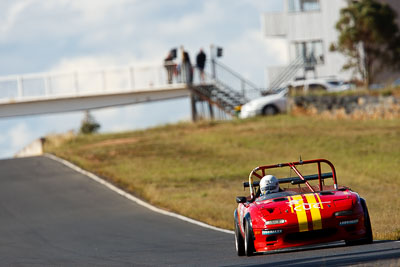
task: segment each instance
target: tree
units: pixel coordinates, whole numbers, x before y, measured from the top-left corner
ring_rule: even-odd
[[[339,33],[338,43],[331,45],[331,51],[337,51],[342,53],[348,57],[348,61],[343,67],[344,70],[352,69],[361,76],[367,88],[374,80],[379,72],[385,69],[392,69],[399,66],[400,60],[400,42],[399,29],[395,21],[397,14],[389,5],[380,3],[374,0],[362,0],[358,1],[352,1],[347,7],[342,9],[339,20],[335,26]]]
[[[85,111],[85,115],[80,128],[80,133],[85,134],[90,134],[95,133],[99,130],[100,126],[101,125],[97,123],[94,118],[90,113],[89,111]]]

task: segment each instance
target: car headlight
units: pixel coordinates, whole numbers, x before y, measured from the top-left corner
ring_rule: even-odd
[[[284,219],[275,219],[277,220],[273,220],[265,221],[265,225],[271,225],[282,224],[286,222],[286,220]]]
[[[252,101],[248,102],[247,103],[242,106],[244,107],[249,108],[253,108],[258,105],[254,102],[250,102]]]

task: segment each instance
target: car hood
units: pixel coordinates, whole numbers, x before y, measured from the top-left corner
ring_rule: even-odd
[[[281,94],[272,94],[274,95],[269,95],[258,98],[250,101],[244,105],[242,106],[262,106],[268,103],[269,103],[273,102],[277,100],[287,98]]]
[[[255,205],[262,214],[265,219],[270,219],[283,218],[291,214],[295,214],[299,211],[307,211],[315,209],[319,209],[322,218],[326,217],[329,218],[337,211],[352,209],[355,199],[354,193],[338,191],[326,191],[328,192],[317,193],[301,194],[279,197],[255,202]]]

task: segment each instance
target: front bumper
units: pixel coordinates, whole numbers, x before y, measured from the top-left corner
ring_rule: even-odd
[[[261,114],[261,110],[257,109],[256,107],[252,107],[242,106],[242,108],[239,114],[239,118],[244,119],[252,117],[254,117]]]
[[[363,238],[366,233],[363,214],[346,217],[335,217],[328,220],[324,220],[323,229],[300,232],[298,225],[283,225],[264,228],[259,228],[253,229],[254,235],[254,244],[256,252],[264,252],[272,250],[301,246],[311,245],[319,243],[324,243],[345,240],[355,240]]]

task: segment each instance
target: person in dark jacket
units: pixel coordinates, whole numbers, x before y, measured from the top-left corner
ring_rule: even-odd
[[[197,53],[196,61],[196,65],[199,72],[200,81],[203,83],[205,81],[204,68],[205,68],[206,56],[202,49],[201,48],[198,54]]]

